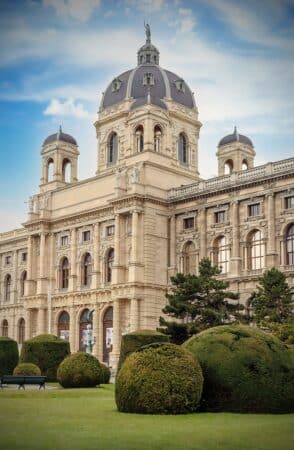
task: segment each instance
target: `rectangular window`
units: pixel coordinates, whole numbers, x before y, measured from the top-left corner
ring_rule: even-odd
[[[10,265],[11,263],[11,256],[6,256],[5,259],[5,265]]]
[[[194,227],[194,217],[191,217],[183,219],[183,227],[185,230],[188,229],[193,229]]]
[[[26,262],[27,260],[27,252],[23,252],[21,255],[21,260],[22,262]]]
[[[225,211],[217,211],[219,212],[215,212],[215,223],[224,223],[225,221],[226,216]]]
[[[258,203],[256,204],[254,204],[248,205],[248,213],[249,217],[252,217],[260,215],[260,204]]]
[[[114,229],[115,229],[114,225],[109,225],[111,226],[107,226],[106,229],[106,236],[113,236],[114,234]]]
[[[285,200],[285,208],[288,209],[294,208],[294,196],[289,196],[291,197],[286,197]]]
[[[82,238],[83,242],[91,241],[90,240],[90,232],[88,229],[86,232],[85,230],[82,234]]]
[[[67,246],[68,244],[68,236],[62,236],[61,239],[61,246]]]

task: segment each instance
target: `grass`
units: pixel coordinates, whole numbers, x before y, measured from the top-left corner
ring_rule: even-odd
[[[294,414],[280,415],[264,415],[220,413],[204,413],[176,416],[133,415],[117,412],[114,400],[114,388],[112,384],[93,389],[61,389],[42,391],[33,390],[21,391],[4,388],[0,393],[0,450],[27,450],[45,450],[49,449],[60,450],[116,449],[123,450],[163,450],[167,449],[183,450],[293,450]]]

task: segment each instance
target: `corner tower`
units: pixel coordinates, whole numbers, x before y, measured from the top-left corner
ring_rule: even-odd
[[[221,176],[235,172],[252,168],[254,167],[254,158],[256,154],[254,148],[252,141],[246,136],[239,134],[235,126],[233,134],[228,135],[221,139],[218,145],[218,149],[216,154],[218,158],[218,175]]]
[[[179,76],[159,66],[159,51],[151,42],[150,26],[146,24],[146,42],[137,52],[137,66],[115,77],[104,91],[97,120],[95,124],[98,142],[97,175],[111,173],[121,172],[131,166],[158,167],[157,177],[151,180],[149,175],[145,176],[145,182],[155,182],[163,188],[168,189],[176,185],[195,182],[199,179],[198,164],[198,141],[201,124],[198,119],[198,112],[192,91],[184,80]],[[162,177],[164,169],[164,183]]]
[[[43,143],[41,152],[42,164],[42,176],[40,182],[41,193],[50,191],[56,189],[69,183],[73,183],[77,181],[77,167],[79,152],[76,140],[70,135],[63,132],[60,125],[59,131],[47,137]]]

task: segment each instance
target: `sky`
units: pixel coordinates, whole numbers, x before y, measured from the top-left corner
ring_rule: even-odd
[[[256,165],[294,156],[294,0],[171,0],[0,0],[0,232],[20,227],[26,218],[28,196],[38,193],[41,168],[40,149],[45,138],[58,130],[60,123],[64,132],[74,135],[79,145],[79,180],[95,175],[97,149],[94,124],[103,92],[114,77],[136,66],[136,52],[145,41],[144,20],[150,24],[153,42],[160,51],[160,65],[184,78],[194,93],[202,125],[199,144],[199,165],[201,176],[207,178],[217,175],[216,147],[222,137],[233,132],[234,126],[253,141],[256,152]]]

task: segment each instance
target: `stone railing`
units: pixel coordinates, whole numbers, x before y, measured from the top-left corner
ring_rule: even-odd
[[[0,243],[5,241],[7,240],[16,239],[24,237],[26,237],[27,233],[26,229],[22,228],[18,229],[16,229],[11,231],[5,232],[0,233]]]
[[[171,200],[179,199],[188,197],[194,194],[201,194],[207,192],[221,190],[231,186],[241,185],[256,180],[291,172],[294,174],[294,158],[290,158],[283,160],[266,164],[255,168],[233,173],[232,174],[201,181],[190,185],[182,186],[178,188],[173,188],[168,191],[168,199]]]

